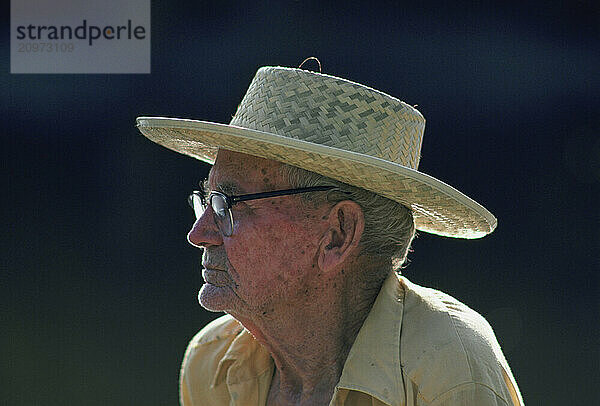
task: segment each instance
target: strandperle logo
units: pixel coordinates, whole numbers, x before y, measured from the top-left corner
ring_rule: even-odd
[[[88,45],[92,46],[94,41],[101,40],[111,41],[124,39],[129,40],[142,40],[146,38],[146,28],[141,25],[134,26],[130,18],[125,25],[110,25],[100,26],[88,24],[87,19],[83,19],[82,24],[75,27],[68,25],[55,26],[53,25],[36,25],[30,24],[26,26],[22,25],[16,27],[16,40],[39,40],[43,41],[80,39],[81,40],[88,40]]]
[[[151,13],[150,0],[103,0],[99,2],[78,0],[11,0],[10,46],[11,50],[10,64],[12,73],[25,74],[87,73],[100,74],[151,73]]]

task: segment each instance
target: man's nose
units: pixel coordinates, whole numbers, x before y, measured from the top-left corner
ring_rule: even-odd
[[[215,223],[210,207],[204,211],[201,217],[196,220],[193,225],[187,236],[188,242],[193,246],[202,248],[208,246],[222,244],[222,237],[220,231]]]

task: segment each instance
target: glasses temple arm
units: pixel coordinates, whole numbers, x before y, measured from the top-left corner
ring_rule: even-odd
[[[324,191],[329,190],[335,188],[334,186],[316,186],[314,187],[309,187],[293,189],[289,189],[266,192],[250,194],[243,195],[237,196],[230,196],[231,202],[232,204],[238,202],[243,201],[260,199],[280,196],[297,194],[315,191]]]

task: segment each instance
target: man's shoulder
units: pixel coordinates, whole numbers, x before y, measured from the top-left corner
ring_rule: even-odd
[[[431,401],[446,392],[467,385],[479,385],[489,388],[505,400],[511,399],[506,387],[506,374],[511,374],[491,326],[483,316],[451,296],[437,290],[416,285],[402,278],[405,289],[404,309],[401,338],[401,363],[406,374],[419,389],[420,395]]]
[[[184,405],[207,404],[228,404],[228,392],[221,386],[214,390],[214,386],[220,378],[217,374],[221,361],[234,341],[244,329],[234,318],[227,314],[211,322],[199,331],[188,344],[181,367],[180,376],[180,403]],[[212,403],[207,403],[209,398]]]

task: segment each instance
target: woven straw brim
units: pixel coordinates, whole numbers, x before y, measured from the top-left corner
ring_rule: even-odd
[[[230,150],[274,160],[315,172],[371,191],[403,204],[413,210],[416,228],[422,231],[443,236],[470,239],[483,237],[495,229],[497,220],[488,210],[456,189],[426,174],[379,158],[264,132],[235,126],[194,120],[158,117],[138,117],[136,126],[147,138],[170,149],[213,165],[219,148]]]

